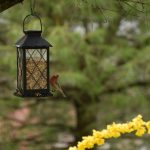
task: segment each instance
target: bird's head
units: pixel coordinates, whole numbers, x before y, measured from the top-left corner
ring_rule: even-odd
[[[58,74],[53,76],[56,78],[59,78],[59,75]]]

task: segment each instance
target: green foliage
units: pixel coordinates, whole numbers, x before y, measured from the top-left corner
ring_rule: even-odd
[[[139,22],[139,26],[140,34],[132,36],[132,40],[125,37],[120,37],[116,34],[122,19],[129,19],[127,15],[122,15],[122,11],[116,11],[122,9],[112,1],[88,1],[88,4],[83,1],[74,1],[70,0],[64,1],[58,0],[52,1],[47,0],[43,1],[37,1],[36,10],[42,17],[43,25],[43,37],[47,39],[53,46],[50,51],[50,69],[51,75],[56,74],[60,74],[60,83],[65,92],[68,97],[66,99],[54,97],[45,99],[31,99],[31,103],[11,95],[15,91],[16,65],[16,52],[15,47],[12,47],[17,40],[22,36],[22,21],[27,13],[28,7],[27,1],[23,6],[18,5],[0,15],[7,22],[0,24],[2,34],[0,36],[0,53],[1,57],[0,62],[0,110],[0,119],[5,120],[10,125],[10,120],[5,118],[10,113],[29,104],[29,108],[31,111],[30,118],[21,129],[16,129],[21,133],[20,140],[24,141],[28,136],[31,131],[40,134],[36,141],[32,139],[28,146],[29,148],[38,150],[45,149],[46,145],[50,149],[51,145],[58,142],[58,137],[61,132],[74,134],[78,138],[90,132],[94,128],[99,128],[103,127],[108,123],[115,121],[124,121],[129,120],[138,114],[142,114],[145,118],[149,118],[149,96],[150,72],[149,41],[150,35],[144,32],[146,28],[143,24],[142,18],[133,18]],[[12,146],[14,150],[18,148],[19,143],[15,145],[10,139],[2,144],[0,138],[0,148],[7,150]],[[28,19],[26,26],[27,29],[39,29],[39,23],[37,19],[32,20]],[[105,7],[115,10],[115,12],[104,10],[104,14],[98,9],[91,9],[91,6],[96,7],[102,3],[104,8]],[[86,32],[82,34],[75,32],[75,27],[80,27]],[[90,23],[97,23],[97,28],[88,29]],[[110,18],[110,23],[104,23],[106,17]],[[33,118],[37,121],[35,124],[30,122]],[[127,4],[125,8],[127,11],[131,9]],[[135,10],[133,14],[139,14]],[[11,125],[10,130],[14,129]],[[39,142],[36,146],[34,143]]]

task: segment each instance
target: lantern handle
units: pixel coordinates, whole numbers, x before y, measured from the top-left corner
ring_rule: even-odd
[[[26,19],[32,16],[37,18],[38,20],[39,18],[41,29],[40,30],[42,33],[42,23],[41,19],[38,15],[34,14],[30,14],[26,16],[23,21],[23,32],[25,32],[25,25]]]

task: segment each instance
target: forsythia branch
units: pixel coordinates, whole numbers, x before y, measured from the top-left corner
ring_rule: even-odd
[[[101,131],[99,131],[93,130],[93,135],[84,137],[81,139],[84,139],[80,142],[78,142],[78,145],[73,147],[70,147],[69,150],[81,150],[90,149],[94,147],[94,145],[102,145],[104,144],[106,139],[114,138],[118,138],[122,135],[126,133],[136,132],[135,133],[135,135],[140,137],[147,133],[150,134],[150,121],[147,122],[143,121],[142,117],[143,116],[139,115],[130,122],[121,124],[119,122],[118,124],[114,123],[112,125],[108,125],[107,127],[108,128]]]

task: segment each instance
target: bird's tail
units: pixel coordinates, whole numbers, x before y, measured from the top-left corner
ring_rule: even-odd
[[[64,98],[68,97],[66,95],[62,89],[60,85],[61,84],[57,84],[57,89],[63,96]]]

